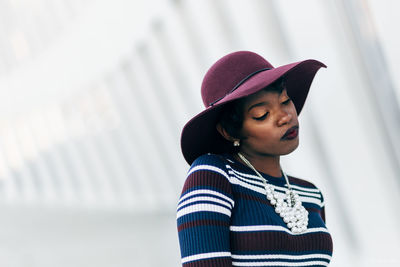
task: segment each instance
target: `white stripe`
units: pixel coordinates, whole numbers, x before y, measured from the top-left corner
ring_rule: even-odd
[[[261,179],[257,175],[253,175],[239,172],[231,168],[229,168],[228,173],[235,176],[243,179],[244,180],[249,181],[247,182],[263,185],[263,183]],[[251,179],[246,179],[249,178]]]
[[[317,188],[307,188],[295,185],[291,185],[293,188],[298,189],[304,191],[306,191],[315,193],[319,194],[320,192],[321,191]]]
[[[225,166],[235,174],[245,177],[251,178],[256,180],[260,180],[260,177],[259,176],[255,174],[251,174],[240,172],[234,169],[229,165],[227,165]]]
[[[264,186],[263,182],[259,179],[255,181],[256,180],[251,180],[237,174],[230,170],[227,172],[232,175],[236,178],[241,180],[242,181],[246,182],[252,185],[256,185],[261,187],[264,188]]]
[[[299,262],[277,262],[273,261],[275,262],[232,262],[232,265],[235,266],[286,266],[284,267],[291,266],[308,266],[317,265],[328,266],[329,262],[319,261]]]
[[[299,255],[295,255],[275,254],[253,255],[237,255],[233,254],[232,257],[234,259],[250,259],[255,260],[268,259],[272,259],[293,260],[300,260],[316,258],[322,259],[321,258],[330,260],[332,256],[325,254],[315,254]]]
[[[204,259],[209,258],[225,257],[229,257],[231,256],[231,252],[213,252],[209,253],[198,254],[190,256],[189,256],[182,258],[182,264],[185,263],[196,260]]]
[[[187,175],[189,176],[191,174],[196,171],[203,170],[210,170],[219,173],[225,177],[229,180],[229,177],[227,173],[223,170],[217,167],[210,165],[198,165],[189,170],[189,171]]]
[[[310,196],[316,198],[320,200],[320,195],[318,194],[313,193],[309,193],[297,190],[292,190],[297,193],[301,196],[303,195],[304,196]]]
[[[204,196],[198,196],[200,197],[195,197],[188,199],[180,204],[179,204],[177,208],[178,210],[183,206],[193,202],[200,201],[208,201],[218,203],[223,205],[230,209],[233,207],[229,205],[231,204],[217,198]]]
[[[292,189],[298,189],[293,191],[297,192],[300,195],[306,195],[318,198],[319,200],[320,196],[319,191],[318,189],[310,189],[297,186],[293,185],[291,185]],[[237,178],[241,180],[245,180],[246,182],[251,184],[261,186],[263,189],[264,187],[264,186],[263,182],[258,179],[258,181],[249,180],[235,173],[236,171],[231,169],[231,170],[228,171],[228,173],[233,175]],[[287,188],[287,186],[278,186],[271,184],[274,188],[274,190],[279,190],[285,192]],[[305,192],[304,191],[318,192],[318,194],[315,193]],[[254,177],[254,176],[251,178],[259,178],[258,176]],[[252,175],[248,175],[246,176],[250,176]]]
[[[300,196],[300,199],[302,203],[306,202],[311,203],[313,203],[321,207],[322,207],[322,203],[321,203],[320,199],[316,199],[311,197],[308,197]]]
[[[299,235],[311,233],[316,232],[324,232],[329,233],[327,228],[322,227],[308,228],[305,232],[299,233],[293,233],[288,229],[284,227],[276,225],[255,225],[253,226],[230,226],[230,231],[235,232],[239,232],[260,231],[281,231],[286,232],[293,235]]]
[[[265,194],[265,189],[257,186],[246,183],[236,177],[231,177],[231,182],[232,184],[236,184],[241,186],[252,190],[262,194]],[[320,199],[318,199],[310,197],[305,197],[300,195],[300,199],[303,203],[306,202],[315,204],[321,207],[322,207],[322,205]],[[280,198],[284,196],[284,193],[279,192],[276,192]],[[274,186],[274,188],[280,188],[275,186]]]
[[[228,209],[217,205],[209,204],[195,204],[197,205],[192,205],[188,207],[186,207],[182,209],[177,212],[177,218],[179,218],[182,216],[192,213],[206,211],[220,213],[224,214],[230,217],[231,215],[231,211]]]
[[[234,201],[230,198],[223,194],[216,191],[205,189],[200,189],[198,190],[194,190],[186,194],[181,197],[179,203],[180,203],[183,201],[187,198],[197,194],[207,194],[217,196],[222,198],[228,201],[234,206]]]
[[[262,194],[265,194],[265,189],[254,185],[248,184],[245,182],[244,182],[236,177],[231,177],[231,182],[232,184],[236,184],[241,186],[252,190],[258,192]]]
[[[227,172],[235,174],[236,176],[238,175],[242,176],[242,178],[248,177],[259,181],[260,179],[257,175],[253,175],[245,173],[240,172],[232,168],[231,166],[227,165],[225,166],[231,170],[231,172],[229,171]],[[320,193],[320,190],[317,188],[308,188],[291,184],[291,187],[296,189],[308,192],[317,193]],[[286,187],[282,187],[274,186],[277,188],[283,191],[284,191]],[[250,181],[254,183],[256,181]],[[319,198],[319,194],[318,195]]]

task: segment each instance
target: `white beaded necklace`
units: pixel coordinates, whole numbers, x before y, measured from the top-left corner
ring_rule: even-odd
[[[277,193],[275,193],[273,186],[267,183],[267,181],[252,165],[241,153],[237,153],[240,158],[258,175],[263,182],[266,193],[266,197],[275,208],[276,213],[278,213],[283,220],[287,225],[291,232],[296,233],[301,233],[307,231],[308,219],[308,212],[302,205],[302,203],[298,194],[294,192],[289,183],[289,181],[285,173],[282,171],[286,180],[287,187],[285,197],[279,198]]]

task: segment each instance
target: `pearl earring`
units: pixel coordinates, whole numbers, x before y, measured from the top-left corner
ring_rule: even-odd
[[[237,147],[240,146],[240,141],[239,140],[235,140],[233,143],[233,146]]]

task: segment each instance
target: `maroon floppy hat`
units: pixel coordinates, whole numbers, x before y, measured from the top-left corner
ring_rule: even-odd
[[[245,97],[255,93],[269,85],[281,77],[285,75],[285,82],[288,95],[292,100],[296,108],[297,114],[300,114],[308,93],[312,81],[317,71],[322,67],[326,67],[326,65],[319,61],[310,59],[285,65],[275,68],[266,60],[258,54],[248,51],[237,51],[229,54],[223,57],[213,64],[204,77],[201,88],[202,99],[206,109],[187,122],[182,131],[181,138],[181,147],[184,158],[191,165],[196,158],[206,153],[224,153],[232,150],[232,143],[223,138],[216,129],[216,125],[220,117],[221,108],[227,103],[237,99]]]

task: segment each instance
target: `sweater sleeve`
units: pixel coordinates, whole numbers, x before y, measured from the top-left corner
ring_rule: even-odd
[[[180,197],[177,209],[177,222],[179,242],[180,245],[182,266],[187,267],[201,267],[218,266],[223,267],[232,266],[230,249],[229,232],[230,219],[232,210],[234,203],[230,182],[222,161],[214,155],[206,155],[197,159],[191,166]]]

